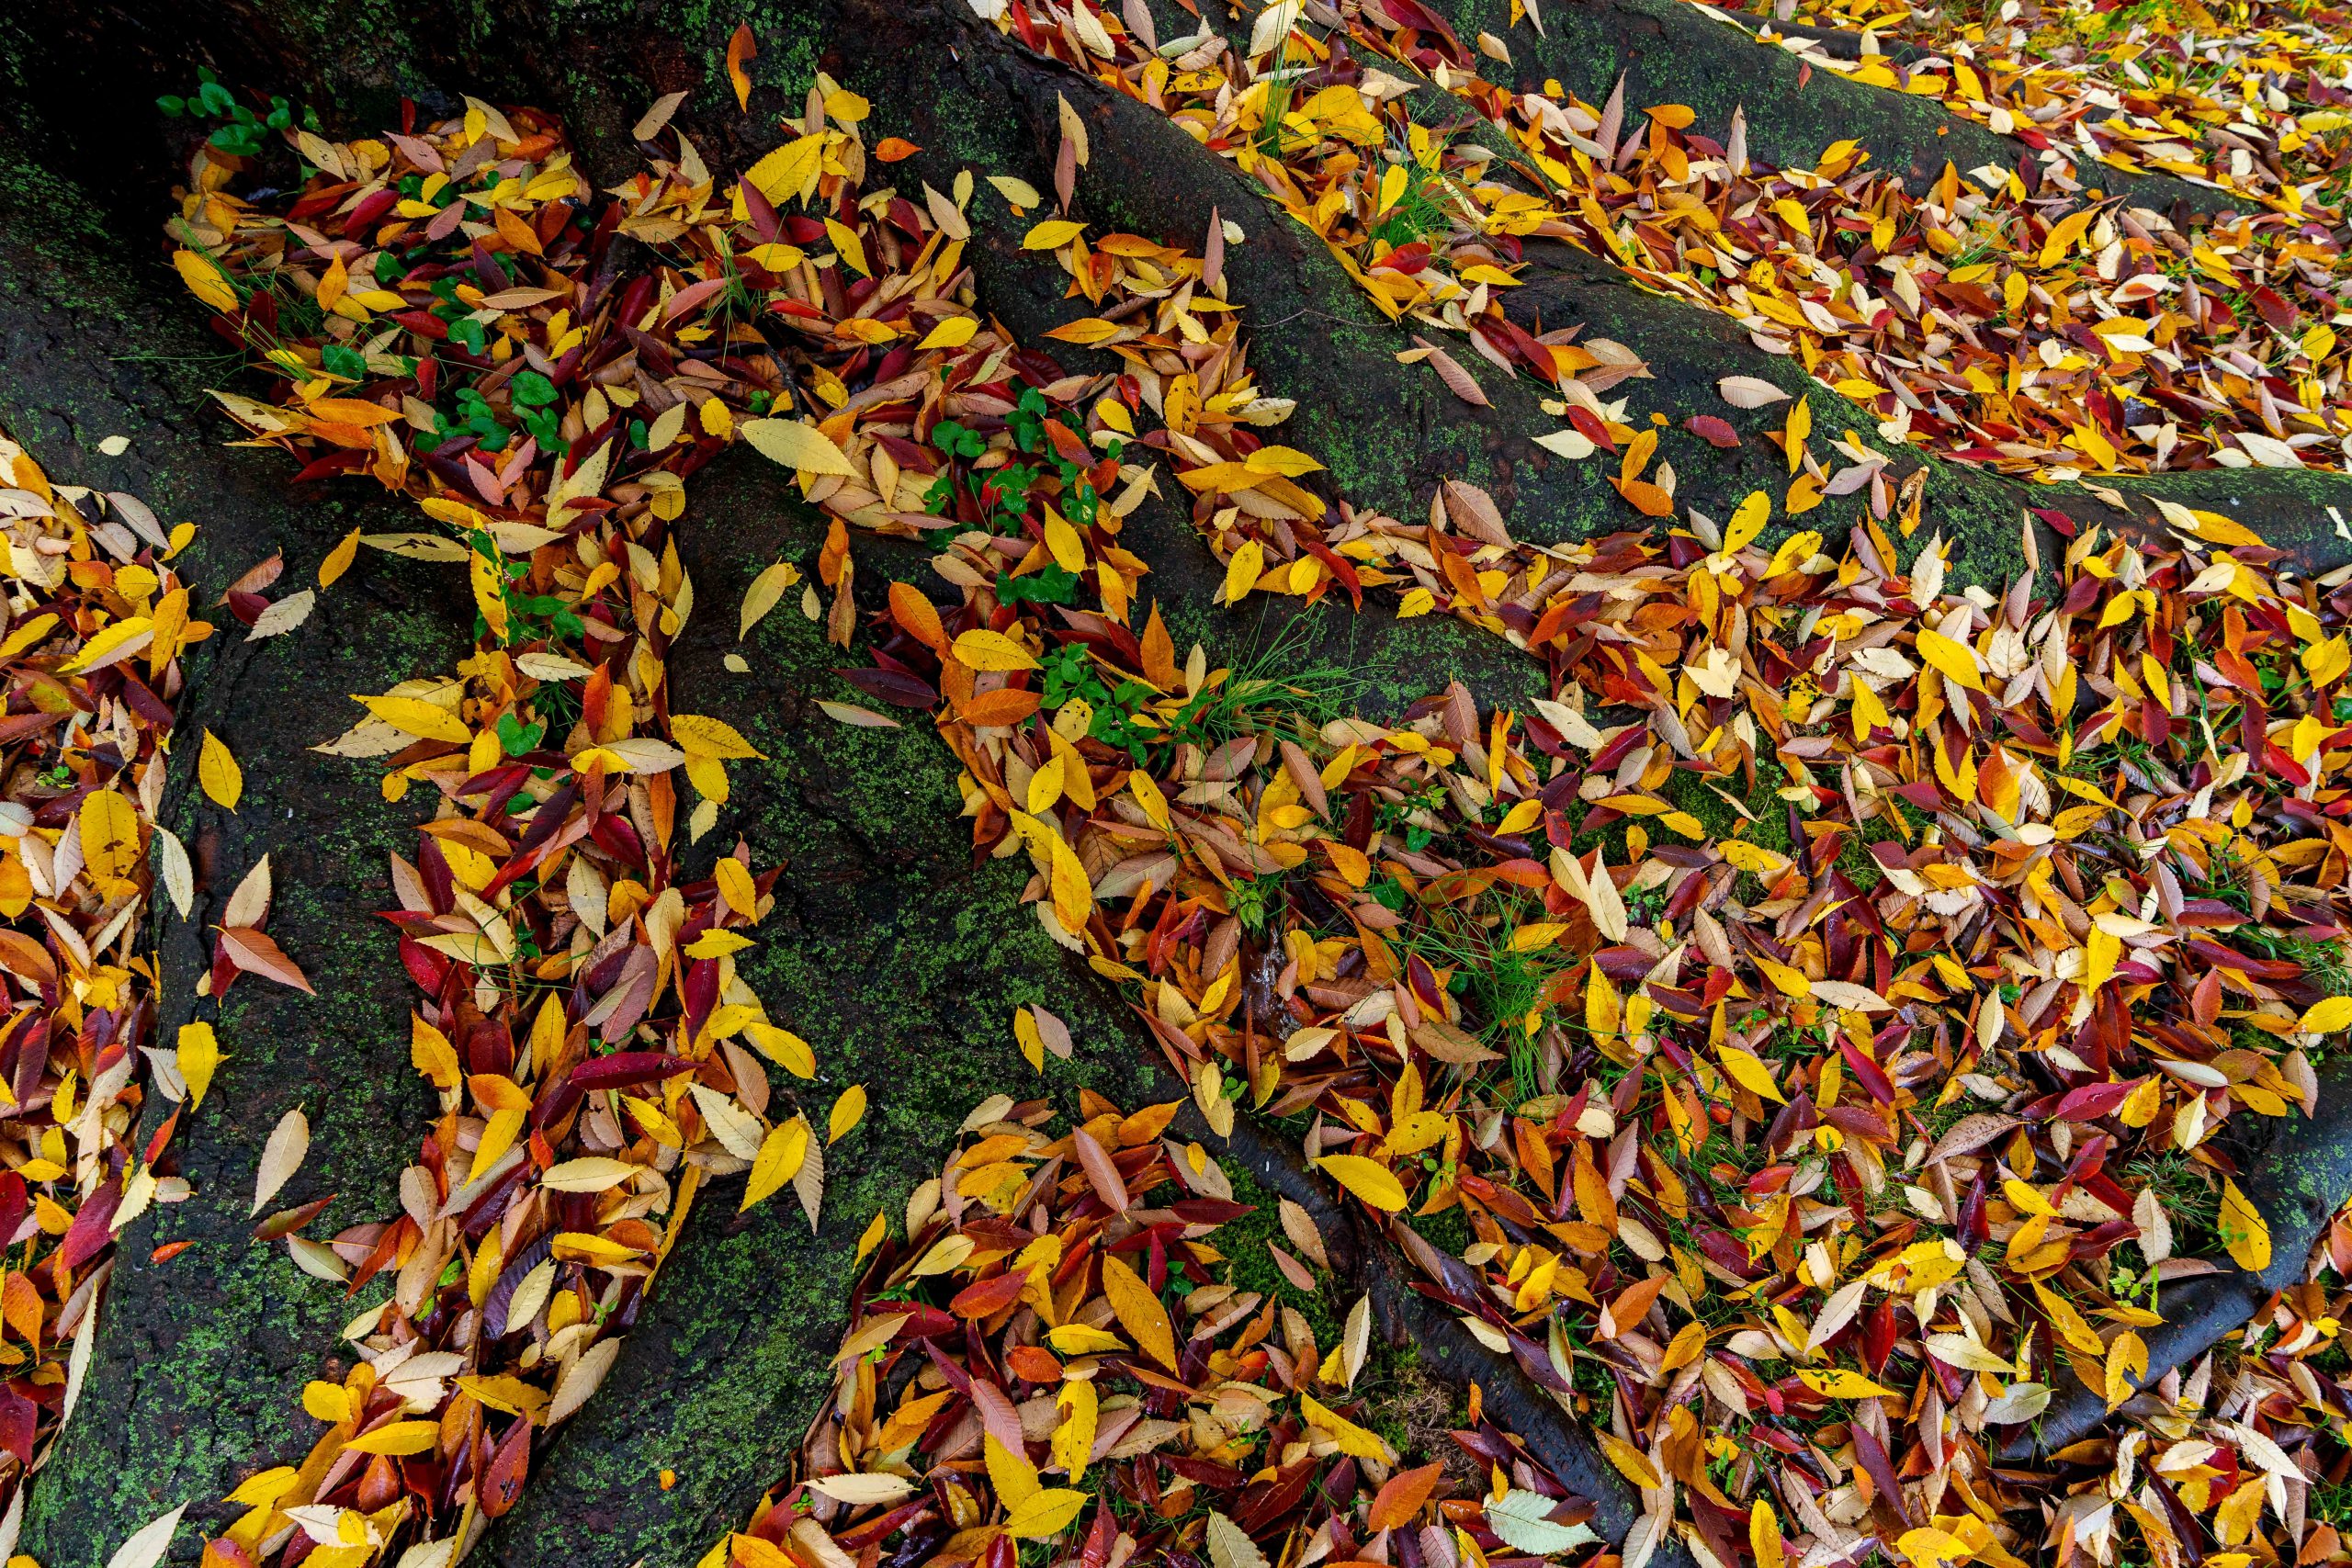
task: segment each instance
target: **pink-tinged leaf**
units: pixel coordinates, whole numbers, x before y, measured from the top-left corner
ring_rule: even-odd
[[[1268,1242],[1267,1251],[1284,1276],[1292,1284],[1303,1292],[1315,1292],[1317,1289],[1317,1283],[1312,1271],[1279,1247]]]
[[[1442,349],[1416,335],[1412,341],[1417,348],[1426,351],[1426,357],[1449,389],[1464,403],[1483,408],[1492,407],[1490,401],[1478,384],[1462,366]]]
[[[254,974],[311,995],[317,994],[303,973],[267,933],[250,928],[222,928],[220,931],[220,952],[241,971]]]
[[[1740,438],[1730,423],[1716,416],[1700,413],[1683,421],[1683,428],[1718,448],[1730,449],[1738,446]]]
[[[1114,1213],[1124,1213],[1130,1204],[1130,1196],[1111,1156],[1092,1135],[1081,1128],[1073,1134],[1073,1142],[1078,1160],[1096,1195]]]
[[[1074,1046],[1069,1030],[1066,1022],[1040,1005],[1030,1009],[1041,1045],[1059,1060],[1070,1060]]]

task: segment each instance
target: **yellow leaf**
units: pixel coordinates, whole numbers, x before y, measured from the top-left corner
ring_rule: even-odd
[[[204,795],[216,804],[233,811],[242,796],[243,785],[242,770],[227,745],[208,728],[203,740],[198,760],[198,781]]]
[[[798,197],[813,183],[819,172],[825,137],[821,131],[802,136],[763,156],[747,173],[744,177],[773,202],[782,201],[788,196]]]
[[[1088,1502],[1091,1495],[1071,1488],[1042,1489],[1009,1511],[1004,1528],[1007,1535],[1018,1540],[1040,1540],[1054,1537],[1069,1527]]]
[[[424,1452],[438,1442],[439,1422],[432,1419],[417,1419],[392,1423],[350,1439],[344,1445],[346,1450],[374,1455],[405,1456]]]
[[[1761,490],[1752,491],[1742,501],[1735,511],[1724,535],[1724,547],[1726,553],[1736,553],[1743,549],[1759,535],[1770,517],[1772,503],[1769,493]]]
[[[702,715],[682,714],[671,716],[671,739],[690,756],[727,760],[765,760],[734,728],[721,720]]]
[[[1055,1402],[1064,1416],[1052,1436],[1051,1451],[1055,1463],[1065,1471],[1073,1483],[1081,1477],[1089,1460],[1098,1427],[1098,1399],[1091,1381],[1072,1380],[1064,1384]]]
[[[251,1507],[276,1501],[288,1494],[301,1476],[293,1467],[280,1466],[261,1472],[248,1478],[226,1496],[225,1501],[239,1507]],[[310,1402],[311,1387],[329,1389],[340,1400],[344,1392],[336,1385],[321,1383],[305,1386],[304,1398],[306,1410]],[[320,1418],[339,1421],[344,1416],[337,1415]]]
[[[731,954],[753,944],[749,939],[735,931],[723,930],[711,930],[705,932],[682,950],[687,957],[701,960],[713,959]]]
[[[1380,1163],[1360,1155],[1336,1155],[1325,1156],[1315,1163],[1351,1195],[1370,1207],[1388,1213],[1400,1212],[1408,1202],[1406,1190],[1396,1177]]]
[[[1067,765],[1064,756],[1057,752],[1033,773],[1026,790],[1025,807],[1033,815],[1040,815],[1052,808],[1062,795]]]
[[[1252,588],[1263,571],[1264,551],[1261,543],[1250,538],[1236,548],[1228,561],[1220,596],[1224,603],[1238,604]]]
[[[355,560],[360,539],[360,531],[356,527],[345,536],[322,561],[318,573],[319,586],[322,589],[332,586],[349,568]]]
[[[1789,413],[1786,424],[1786,451],[1790,473],[1795,474],[1801,466],[1804,444],[1812,426],[1812,418],[1809,406],[1809,397],[1801,397]]]
[[[439,1089],[455,1089],[461,1079],[461,1067],[451,1042],[438,1030],[416,1014],[412,1014],[412,1065]]]
[[[2304,648],[2301,656],[2302,666],[2315,685],[2324,687],[2342,678],[2352,667],[2352,646],[2344,635],[2339,635]]]
[[[859,1124],[866,1111],[868,1097],[863,1085],[853,1085],[842,1092],[834,1103],[829,1116],[828,1145],[836,1143]]]
[[[960,348],[968,344],[977,333],[978,323],[975,318],[951,316],[939,321],[928,334],[915,345],[918,350],[936,348]]]
[[[473,735],[465,723],[448,709],[420,698],[388,695],[381,696],[361,695],[356,697],[374,716],[404,733],[423,739],[440,740],[460,745],[469,744]]]
[[[981,671],[1012,671],[1037,669],[1037,661],[1019,644],[1002,633],[983,629],[975,629],[959,634],[953,645],[954,657],[971,669]]]
[[[1808,1389],[1826,1397],[1850,1399],[1891,1395],[1894,1392],[1859,1372],[1842,1370],[1815,1370],[1800,1369],[1796,1375]]]
[[[752,1164],[739,1213],[763,1200],[797,1175],[808,1155],[811,1131],[805,1118],[797,1116],[770,1130],[764,1137]]]
[[[1730,1077],[1742,1087],[1776,1103],[1785,1104],[1786,1100],[1766,1063],[1747,1052],[1724,1045],[1718,1049],[1718,1058]]]
[[[1076,319],[1048,332],[1044,335],[1054,340],[1089,346],[1102,343],[1114,336],[1122,330],[1119,323],[1102,318],[1086,317]]]
[[[128,875],[142,860],[138,813],[130,801],[115,789],[96,789],[85,797],[78,815],[85,863],[99,876],[112,879]]]
[[[2220,1213],[2220,1228],[2229,1254],[2241,1269],[2257,1273],[2268,1269],[2272,1257],[2271,1240],[2266,1220],[2232,1179],[2225,1178]]]
[[[1784,1546],[1777,1516],[1770,1504],[1764,1496],[1758,1495],[1754,1502],[1750,1512],[1749,1538],[1758,1568],[1785,1568]]]
[[[1917,648],[1922,658],[1946,678],[1965,688],[1980,692],[1984,691],[1974,651],[1966,645],[1932,629],[1923,627],[1917,633]]]
[[[2104,1357],[2107,1348],[2095,1329],[2073,1304],[2049,1289],[2039,1280],[2035,1280],[2032,1287],[2060,1338],[2075,1351],[2090,1357]]]
[[[1034,251],[1057,249],[1080,235],[1087,226],[1082,222],[1068,220],[1044,220],[1032,227],[1023,237],[1023,249]]]
[[[191,250],[183,248],[175,252],[174,263],[184,282],[199,301],[219,311],[229,312],[238,310],[239,300],[219,265],[208,257]]]
[[[769,459],[804,473],[857,477],[857,472],[841,449],[813,424],[787,419],[755,419],[745,422],[741,428],[744,439]]]
[[[730,856],[722,856],[715,866],[715,878],[719,893],[729,908],[742,916],[756,919],[758,900],[756,884],[752,874],[742,863]]]
[[[1393,1462],[1395,1453],[1378,1435],[1340,1416],[1310,1395],[1301,1393],[1301,1412],[1310,1425],[1329,1432],[1343,1452],[1357,1458],[1377,1461],[1384,1463]]]
[[[856,231],[828,216],[824,220],[828,236],[835,245],[842,258],[862,276],[869,277],[873,275],[865,255],[862,238]]]
[[[200,1105],[221,1058],[215,1032],[211,1024],[198,1021],[181,1026],[177,1033],[176,1061],[179,1072],[188,1085],[190,1109]]]
[[[2299,1032],[2309,1033],[2335,1033],[2352,1027],[2352,997],[2338,996],[2326,998],[2307,1010],[2302,1015],[2298,1025]]]
[[[797,1034],[763,1020],[753,1018],[745,1024],[745,1032],[762,1053],[797,1076],[805,1079],[813,1077],[815,1067],[813,1049]]]
[[[2046,268],[2054,265],[2082,238],[2096,216],[2096,209],[2087,208],[2068,215],[2053,226],[2045,241],[2039,258],[2040,265]]]
[[[1105,1330],[1080,1324],[1066,1324],[1049,1330],[1046,1336],[1047,1344],[1058,1353],[1068,1356],[1089,1355],[1118,1351],[1125,1348],[1124,1342]]]
[[[1945,1563],[1964,1561],[1972,1555],[1971,1548],[1956,1536],[1938,1529],[1919,1528],[1908,1530],[1898,1540],[1897,1548],[1915,1568],[1942,1568]]]
[[[1023,209],[1039,206],[1043,197],[1034,187],[1016,176],[1002,175],[987,175],[988,181],[1012,207]]]
[[[1176,1365],[1177,1349],[1170,1317],[1158,1297],[1136,1273],[1117,1257],[1105,1254],[1101,1264],[1103,1291],[1120,1325],[1141,1349],[1171,1371]]]
[[[1306,454],[1283,446],[1268,445],[1249,455],[1244,466],[1252,472],[1272,474],[1287,478],[1294,478],[1322,470],[1325,466]]]
[[[1802,971],[1758,954],[1755,958],[1759,967],[1775,987],[1785,994],[1794,997],[1809,997],[1812,991],[1811,983]]]
[[[1645,1490],[1655,1489],[1662,1484],[1662,1478],[1646,1455],[1629,1441],[1605,1430],[1597,1434],[1607,1459],[1634,1484]]]
[[[1036,1468],[1024,1452],[1009,1448],[991,1433],[984,1436],[984,1464],[990,1483],[1009,1508],[1017,1506],[1037,1494],[1041,1486]]]
[[[778,562],[770,566],[758,574],[746,592],[740,612],[739,641],[747,637],[752,628],[772,610],[785,591],[799,580],[799,569],[790,562]]]
[[[860,1237],[855,1262],[862,1263],[888,1235],[888,1226],[886,1213],[878,1211]]]

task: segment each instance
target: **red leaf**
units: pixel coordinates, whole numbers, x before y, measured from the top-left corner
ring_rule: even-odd
[[[491,1458],[482,1481],[480,1495],[482,1514],[494,1519],[509,1510],[520,1497],[528,1471],[532,1426],[526,1417],[514,1423]]]
[[[1739,436],[1731,425],[1720,417],[1708,414],[1692,415],[1683,422],[1683,428],[1707,441],[1711,446],[1723,449],[1736,448],[1739,444]]]
[[[1008,1272],[965,1288],[951,1300],[948,1307],[956,1316],[971,1320],[985,1319],[1013,1304],[1029,1280],[1026,1270]]]

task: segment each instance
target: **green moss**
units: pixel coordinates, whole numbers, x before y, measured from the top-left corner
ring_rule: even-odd
[[[1252,1213],[1223,1224],[1210,1240],[1227,1260],[1226,1279],[1239,1289],[1257,1292],[1301,1313],[1326,1352],[1339,1342],[1346,1307],[1335,1301],[1336,1285],[1327,1271],[1316,1267],[1283,1236],[1279,1220],[1279,1197],[1261,1186],[1234,1161],[1224,1162],[1236,1201],[1251,1207]],[[1319,1288],[1304,1292],[1284,1274],[1266,1248],[1275,1243],[1314,1273]]]

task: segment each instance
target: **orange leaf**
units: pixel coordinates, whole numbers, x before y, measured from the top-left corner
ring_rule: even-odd
[[[962,706],[961,716],[967,722],[978,727],[1008,727],[1023,722],[1038,711],[1040,705],[1037,694],[1024,690],[1001,689],[977,695]]]
[[[745,69],[746,62],[756,57],[758,51],[750,27],[745,23],[740,25],[730,39],[726,54],[726,65],[739,102],[739,109],[747,112],[749,93],[752,85]]]
[[[1628,480],[1612,479],[1611,482],[1624,498],[1645,514],[1653,517],[1663,517],[1672,514],[1674,509],[1672,496],[1655,484],[1640,479]]]
[[[1374,1531],[1396,1529],[1409,1524],[1425,1506],[1442,1475],[1444,1467],[1442,1461],[1396,1473],[1382,1486],[1370,1507],[1368,1525]]]
[[[1661,1273],[1629,1285],[1609,1306],[1609,1317],[1619,1334],[1638,1324],[1650,1309],[1669,1277]]]
[[[899,162],[922,151],[920,147],[906,139],[894,136],[883,139],[876,146],[876,158],[886,164]]]
[[[950,646],[937,610],[919,590],[905,582],[893,581],[888,590],[891,617],[899,626],[944,658],[947,655]]]
[[[262,976],[311,995],[316,993],[301,971],[269,935],[254,928],[221,928],[220,934],[221,951],[238,969]]]
[[[1622,456],[1620,479],[1629,483],[1640,479],[1657,446],[1657,437],[1654,429],[1645,428],[1639,431],[1628,443]]]

